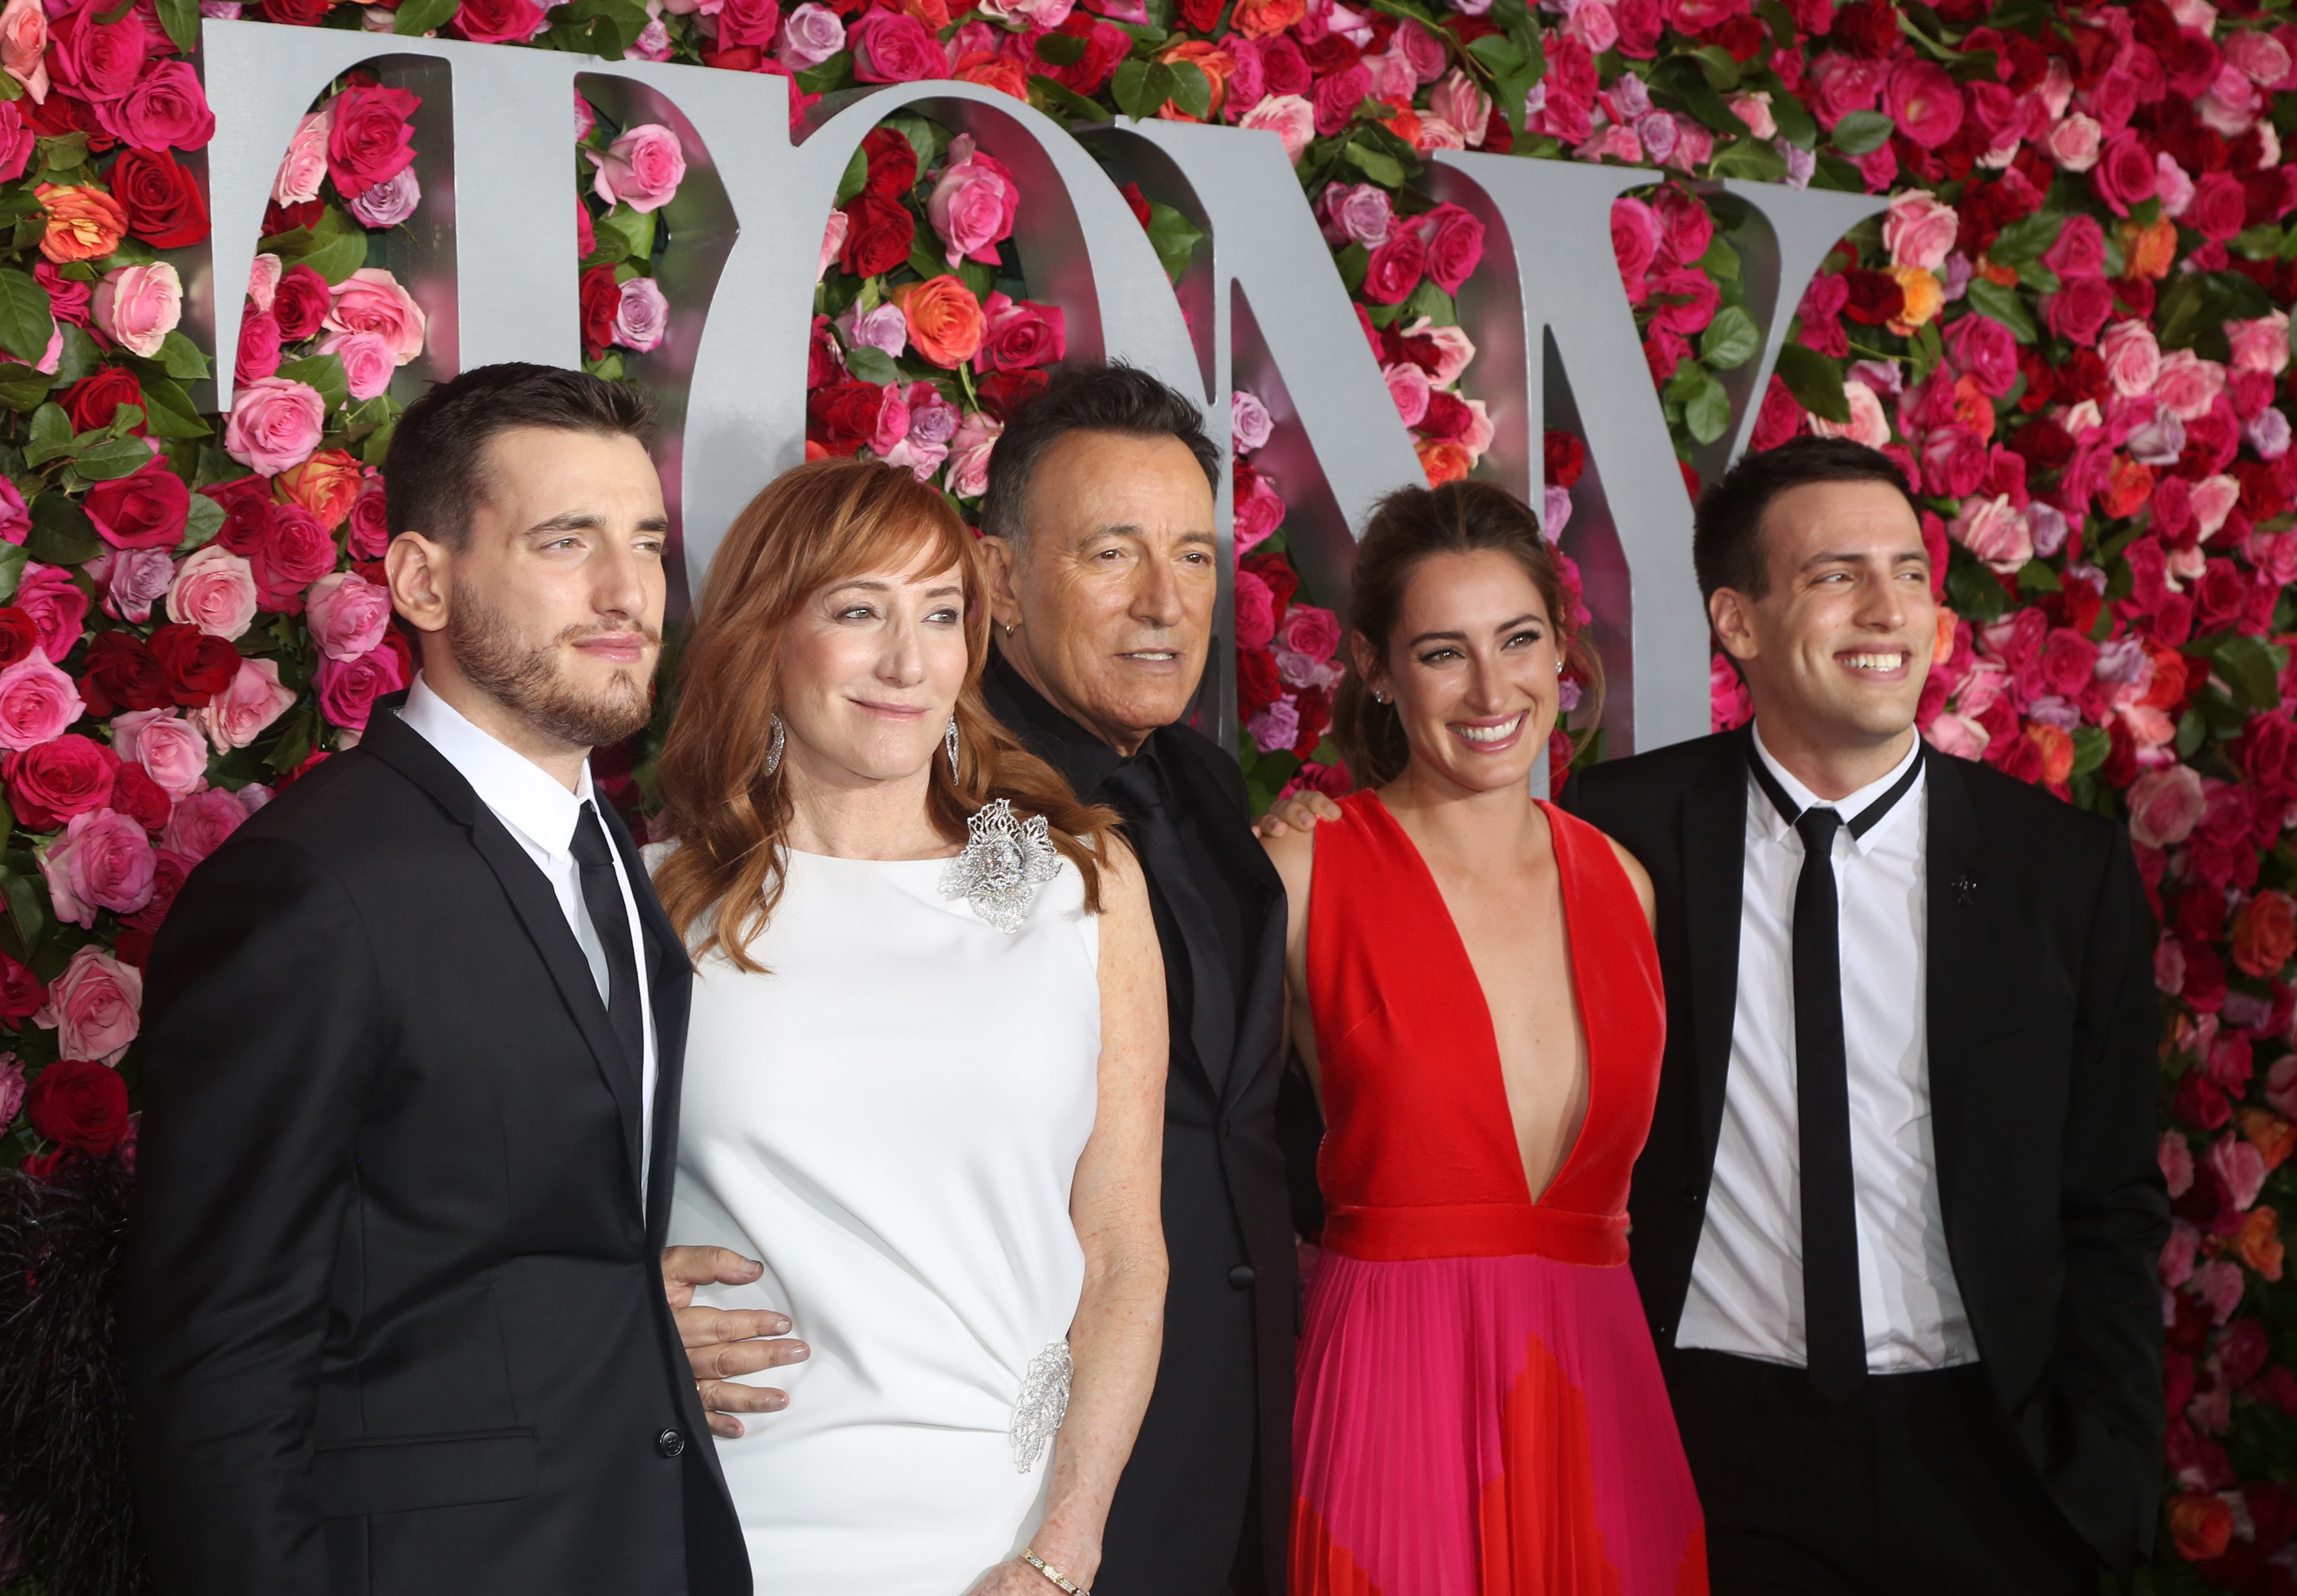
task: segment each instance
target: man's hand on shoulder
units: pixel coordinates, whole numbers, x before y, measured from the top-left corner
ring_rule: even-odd
[[[1335,800],[1321,791],[1306,790],[1275,803],[1255,826],[1256,833],[1264,839],[1280,837],[1292,831],[1309,832],[1320,822],[1344,819],[1344,811]]]
[[[793,1327],[787,1316],[768,1310],[729,1310],[693,1303],[696,1287],[711,1284],[747,1285],[762,1274],[762,1265],[725,1247],[691,1246],[665,1247],[661,1260],[664,1285],[713,1435],[735,1439],[745,1433],[737,1413],[781,1411],[790,1400],[781,1390],[738,1383],[740,1377],[803,1361],[811,1353],[805,1343],[787,1338]]]

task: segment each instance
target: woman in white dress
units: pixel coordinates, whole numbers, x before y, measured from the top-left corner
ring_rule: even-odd
[[[717,1448],[747,1540],[758,1596],[1025,1596],[1091,1587],[1107,1506],[1148,1400],[1159,1353],[1165,1263],[1157,1214],[1165,1016],[1161,962],[1140,872],[1107,810],[1086,807],[991,718],[978,693],[989,625],[975,541],[939,493],[897,468],[844,459],[806,464],[774,481],[737,518],[718,552],[680,671],[680,700],[659,765],[671,846],[655,867],[657,891],[696,958],[671,1238],[764,1261],[754,1284],[705,1288],[702,1301],[787,1314],[811,1355],[776,1374],[787,1409],[762,1389],[718,1391],[717,1407],[768,1415],[727,1424]]]

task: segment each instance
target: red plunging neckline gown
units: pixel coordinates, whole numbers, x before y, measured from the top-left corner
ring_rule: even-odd
[[[1632,1167],[1648,1133],[1664,1040],[1664,1007],[1656,949],[1632,884],[1600,831],[1544,803],[1554,843],[1590,1076],[1584,1128],[1537,1202],[1527,1189],[1483,990],[1435,881],[1411,839],[1373,794],[1342,800],[1346,819],[1316,828],[1305,957],[1328,1131],[1318,1161],[1329,1219],[1308,1290],[1294,1434],[1297,1497],[1290,1553],[1294,1596],[1687,1596],[1707,1591],[1701,1516],[1628,1262],[1626,1202]]]

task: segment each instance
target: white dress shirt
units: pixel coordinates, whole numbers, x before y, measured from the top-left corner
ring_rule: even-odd
[[[595,799],[587,760],[572,792],[531,761],[485,732],[431,690],[419,672],[399,716],[453,765],[533,861],[548,883],[592,972],[602,1002],[608,1000],[611,976],[605,949],[592,924],[582,893],[580,868],[571,848],[582,805]],[[623,860],[608,839],[632,942],[642,1018],[640,1200],[644,1204],[657,1074],[655,1026],[645,974],[647,966],[637,903]]]
[[[1977,1351],[1948,1258],[1935,1161],[1926,1041],[1927,913],[1927,784],[1923,777],[1861,838],[1846,825],[1889,790],[1919,755],[1919,745],[1885,777],[1832,804],[1847,824],[1834,835],[1832,856],[1840,904],[1840,949],[1861,1307],[1870,1371],[1884,1373],[1933,1370],[1976,1361]],[[1736,1002],[1722,1119],[1711,1186],[1676,1344],[1794,1366],[1806,1365],[1791,919],[1803,856],[1800,837],[1749,774]],[[1754,749],[1799,808],[1824,803],[1769,755],[1757,729]]]

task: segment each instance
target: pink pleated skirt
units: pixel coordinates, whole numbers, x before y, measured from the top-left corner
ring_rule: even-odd
[[[1702,1517],[1630,1270],[1517,1255],[1374,1262],[1311,1249],[1294,1438],[1297,1493],[1290,1563],[1294,1596],[1701,1596],[1707,1590]]]

